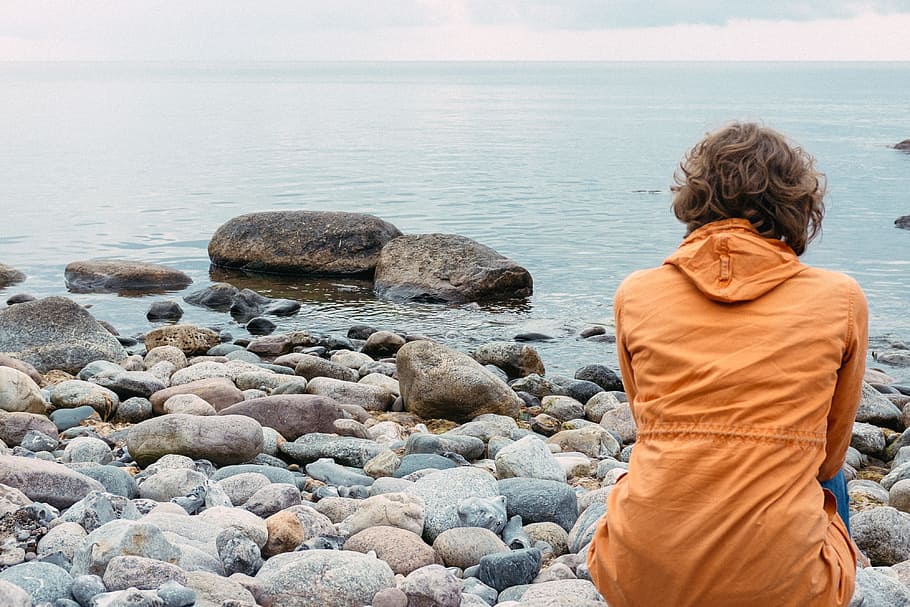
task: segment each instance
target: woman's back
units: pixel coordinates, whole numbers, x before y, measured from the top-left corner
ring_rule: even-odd
[[[852,596],[855,559],[852,545],[830,495],[824,494],[818,481],[838,472],[849,441],[864,370],[867,314],[865,301],[856,283],[844,275],[806,267],[782,241],[761,237],[746,219],[714,221],[693,232],[663,266],[629,276],[617,293],[615,307],[620,364],[639,432],[628,472],[615,487],[588,556],[593,578],[612,607],[649,606],[846,605]]]

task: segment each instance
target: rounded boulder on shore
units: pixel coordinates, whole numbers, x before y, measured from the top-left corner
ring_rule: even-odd
[[[251,460],[262,451],[263,443],[262,426],[255,420],[244,415],[202,416],[183,414],[170,414],[150,419],[135,425],[129,431],[127,439],[128,450],[138,464],[145,466],[169,454],[179,454],[195,459],[207,459],[217,465],[226,465],[243,463]]]
[[[391,240],[401,234],[395,226],[372,215],[356,213],[307,211],[279,211],[248,214],[233,218],[218,228],[209,243],[208,252],[213,265],[257,272],[304,275],[357,275],[372,274],[378,261],[380,250]]]

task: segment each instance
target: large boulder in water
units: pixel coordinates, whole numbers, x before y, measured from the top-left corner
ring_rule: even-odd
[[[75,292],[122,292],[137,291],[148,292],[183,289],[192,282],[191,278],[181,271],[156,264],[122,260],[85,260],[72,262],[65,267],[65,281],[69,290]]]
[[[409,342],[399,350],[396,360],[401,394],[406,410],[425,418],[442,418],[460,421],[468,421],[481,414],[492,413],[514,417],[518,416],[522,401],[509,386],[468,355],[427,340]]]
[[[310,275],[355,275],[372,274],[378,260],[380,251],[387,242],[401,234],[395,226],[372,215],[355,213],[304,211],[278,211],[247,214],[232,219],[218,228],[209,243],[208,252],[213,265],[250,271],[285,274]]]
[[[910,152],[910,139],[906,139],[894,145],[894,149],[902,151]]]
[[[66,297],[49,297],[24,303],[0,310],[0,353],[8,354],[30,364],[42,373],[56,369],[76,374],[88,363],[98,360],[118,362],[128,356],[119,342],[82,307]]]
[[[899,228],[906,229],[910,229],[910,215],[902,216],[895,220],[895,226]]]
[[[25,279],[25,275],[21,272],[7,265],[0,263],[0,289],[5,287],[22,281]]]
[[[496,299],[529,297],[532,293],[533,283],[530,273],[524,268],[490,248],[463,236],[447,234],[404,235],[392,241],[382,249],[375,275],[375,290],[378,295],[387,299],[439,302],[467,302]]]

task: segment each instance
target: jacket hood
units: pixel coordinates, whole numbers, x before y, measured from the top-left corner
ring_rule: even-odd
[[[709,299],[726,303],[748,301],[758,298],[806,268],[789,246],[779,240],[765,238],[759,235],[747,219],[729,219],[710,223],[692,232],[682,243],[675,253],[665,259],[664,264],[675,266],[680,271]]]

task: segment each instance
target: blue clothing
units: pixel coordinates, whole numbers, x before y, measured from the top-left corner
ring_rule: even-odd
[[[828,490],[835,496],[837,504],[837,511],[844,523],[848,533],[850,533],[849,512],[849,499],[844,472],[840,469],[835,476],[828,480],[821,483],[822,487]]]

